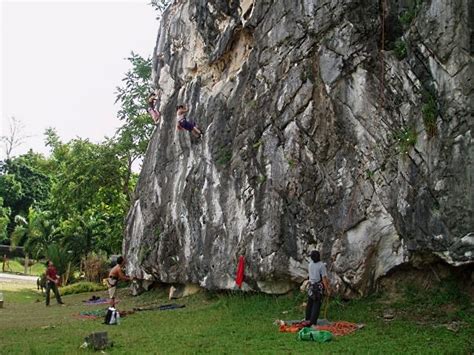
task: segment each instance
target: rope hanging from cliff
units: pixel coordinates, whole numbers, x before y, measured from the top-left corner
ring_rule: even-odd
[[[384,85],[385,67],[384,54],[385,46],[384,48],[385,42],[385,14],[387,6],[386,0],[381,0],[380,4],[381,28],[381,35],[380,52],[379,50],[381,68],[380,77],[380,91],[379,95],[380,103],[379,107],[380,111],[381,116],[385,104],[384,89],[385,91]]]

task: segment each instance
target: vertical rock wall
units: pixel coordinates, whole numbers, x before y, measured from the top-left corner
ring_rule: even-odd
[[[473,165],[473,3],[467,0],[448,1],[370,0],[229,0],[176,1],[167,9],[162,20],[153,58],[155,85],[163,91],[160,109],[163,117],[150,142],[136,191],[136,200],[128,216],[124,247],[129,269],[135,276],[172,283],[196,283],[210,289],[233,289],[238,255],[246,256],[245,289],[276,293],[285,292],[306,277],[308,250],[319,249],[341,294],[361,294],[369,291],[377,279],[416,256],[440,258],[455,266],[474,262]],[[189,106],[189,115],[206,132],[201,140],[176,129],[175,105],[183,103]]]

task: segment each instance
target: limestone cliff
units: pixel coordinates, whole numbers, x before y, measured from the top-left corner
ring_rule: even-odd
[[[474,262],[473,163],[473,2],[468,0],[254,0],[176,0],[163,14],[153,60],[155,85],[163,91],[160,109],[163,117],[150,142],[136,191],[136,199],[127,218],[124,247],[129,269],[135,276],[170,283],[195,283],[210,289],[233,289],[238,256],[247,257],[244,289],[275,293],[285,292],[306,277],[307,255],[311,249],[319,249],[341,294],[366,294],[380,277],[417,257],[438,258],[457,266]],[[184,103],[191,109],[188,115],[206,132],[201,140],[176,129],[175,105]]]

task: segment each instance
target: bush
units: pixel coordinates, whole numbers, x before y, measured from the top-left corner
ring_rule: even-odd
[[[402,39],[400,38],[396,40],[394,46],[394,52],[396,57],[400,60],[404,59],[407,55],[407,49],[406,42]]]
[[[423,121],[425,129],[429,137],[435,136],[437,132],[437,124],[436,124],[438,113],[436,98],[432,95],[428,95],[425,99],[422,109]]]
[[[102,291],[108,288],[104,285],[91,282],[84,281],[78,283],[72,284],[61,288],[61,295],[75,294],[87,292],[93,292]]]
[[[399,149],[400,153],[405,154],[407,154],[412,147],[416,145],[417,139],[417,133],[415,129],[416,128],[408,127],[401,130],[395,134],[395,138],[397,139],[399,145]]]
[[[85,279],[90,282],[100,283],[107,275],[108,269],[108,264],[107,259],[105,256],[92,253],[93,254],[89,254],[83,262],[84,267]]]

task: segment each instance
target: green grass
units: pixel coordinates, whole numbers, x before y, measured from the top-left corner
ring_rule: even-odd
[[[0,310],[0,347],[2,353],[10,354],[37,353],[60,354],[89,352],[79,349],[85,336],[96,331],[107,331],[115,346],[106,352],[115,354],[194,353],[276,354],[283,353],[295,354],[334,353],[468,353],[474,349],[472,306],[465,303],[463,325],[458,333],[450,332],[440,321],[446,313],[445,309],[463,308],[459,306],[446,307],[443,302],[458,299],[458,290],[451,295],[445,293],[437,307],[424,313],[438,313],[436,318],[420,321],[420,316],[412,317],[421,302],[416,289],[405,291],[406,300],[392,301],[388,298],[381,296],[346,302],[336,300],[331,302],[327,317],[332,320],[344,320],[366,324],[363,329],[325,344],[298,341],[295,334],[279,333],[273,322],[277,319],[300,319],[304,313],[301,303],[305,300],[302,295],[271,296],[259,294],[201,293],[175,302],[186,304],[186,308],[176,310],[139,312],[125,317],[119,326],[107,326],[102,324],[102,320],[81,320],[74,318],[73,314],[86,310],[100,309],[105,307],[84,305],[81,301],[90,297],[93,293],[65,296],[66,307],[57,306],[54,300],[49,308],[44,307],[41,295],[30,289],[19,289],[5,292],[5,308]],[[170,303],[166,297],[166,290],[155,290],[134,298],[130,297],[127,289],[119,289],[119,310],[128,310],[137,305]],[[395,309],[395,318],[389,322],[383,320],[382,313],[388,307]],[[105,291],[94,294],[105,297]]]
[[[28,269],[28,274],[36,276],[38,276],[45,272],[46,267],[45,267],[44,263],[35,263],[29,268]],[[9,261],[9,264],[11,271],[10,270],[7,272],[18,273],[24,273],[24,265],[17,260],[14,259]]]
[[[399,152],[404,155],[408,153],[412,147],[414,147],[417,141],[417,133],[414,127],[407,127],[402,129],[395,134],[395,138],[398,142]]]

